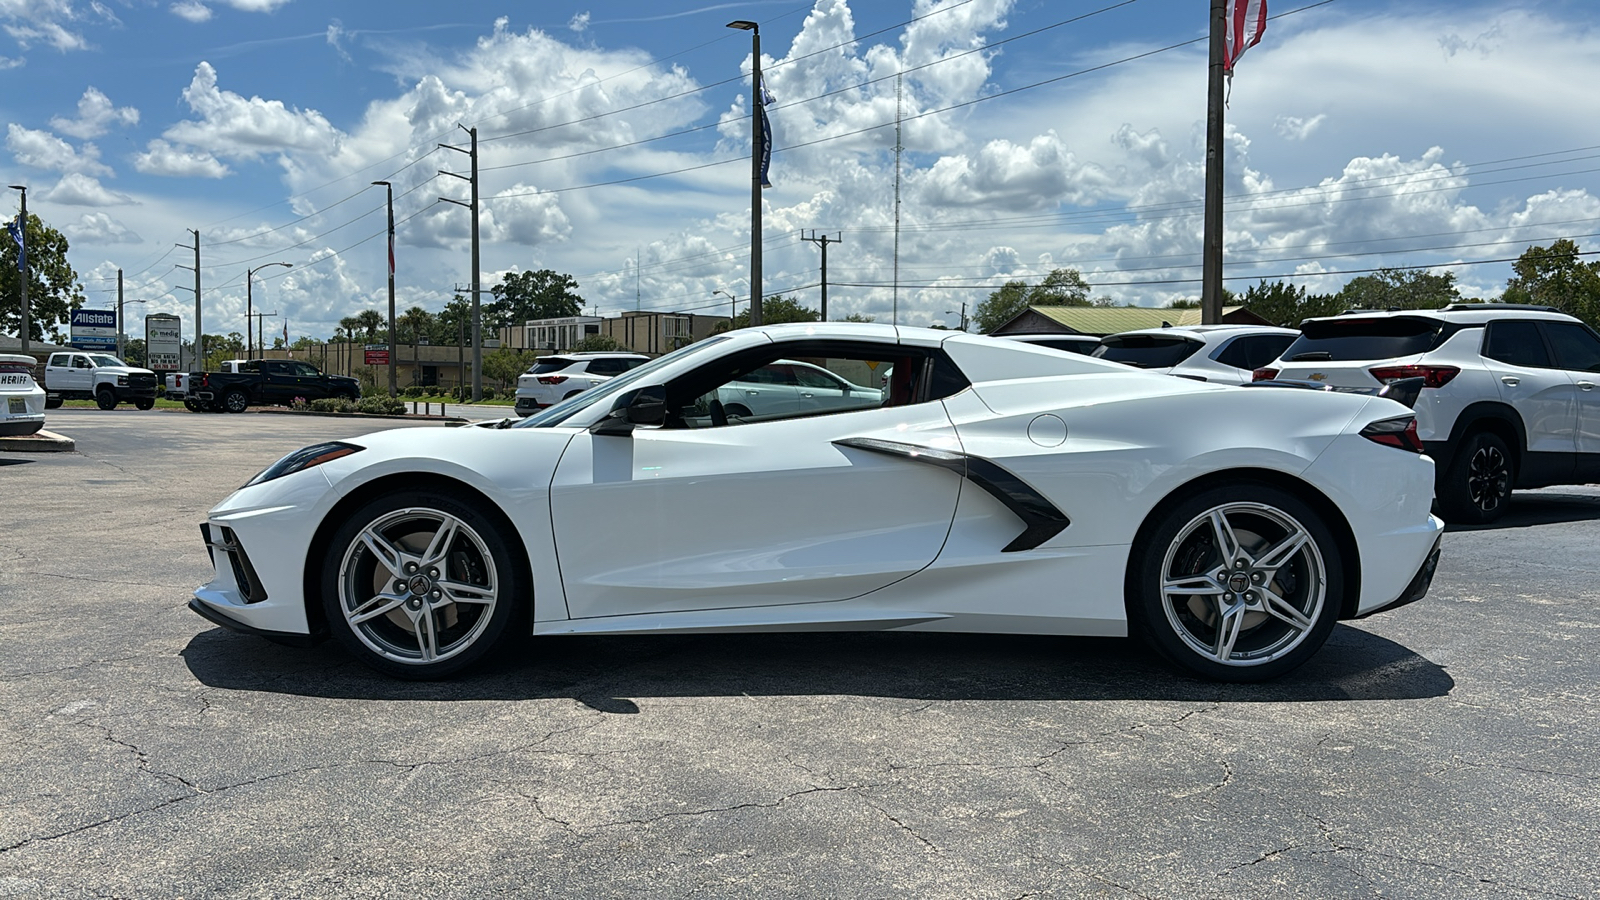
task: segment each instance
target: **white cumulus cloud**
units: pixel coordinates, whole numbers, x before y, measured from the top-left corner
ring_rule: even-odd
[[[200,23],[210,20],[213,16],[213,10],[198,0],[181,0],[170,5],[170,12],[192,23]]]
[[[51,132],[26,128],[12,122],[8,126],[6,144],[18,162],[31,167],[67,173],[80,173],[97,176],[112,174],[112,170],[99,161],[99,150],[93,143],[86,143],[77,149]]]
[[[71,118],[58,116],[50,119],[52,129],[80,139],[94,138],[104,134],[114,125],[131,126],[138,124],[140,115],[135,107],[116,107],[104,93],[92,86],[88,88],[77,103],[77,117]]]
[[[135,168],[142,173],[170,177],[191,177],[220,178],[230,174],[230,169],[213,155],[202,150],[183,150],[164,140],[154,139],[148,143],[146,151],[135,155],[134,160]]]
[[[67,224],[64,229],[68,236],[75,242],[79,241],[102,244],[141,243],[143,239],[121,222],[104,213],[84,213],[76,222]]]
[[[63,175],[56,185],[41,195],[43,199],[66,205],[101,207],[120,205],[130,205],[136,203],[131,196],[106,188],[97,178],[74,172]]]

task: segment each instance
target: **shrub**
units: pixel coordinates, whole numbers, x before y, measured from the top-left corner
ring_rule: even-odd
[[[482,399],[488,400],[495,399],[496,395],[494,388],[485,385],[482,390]]]
[[[296,410],[306,410],[310,408],[310,405],[305,397],[301,396],[297,396],[291,399],[290,408]]]
[[[386,397],[368,397],[361,400],[354,411],[370,414],[391,415],[397,415],[404,414],[406,406],[403,401]]]
[[[418,398],[424,395],[424,388],[418,385],[413,385],[403,388],[400,392],[401,395],[408,398]]]
[[[316,412],[338,412],[341,404],[348,402],[339,398],[320,398],[309,402],[309,410]]]

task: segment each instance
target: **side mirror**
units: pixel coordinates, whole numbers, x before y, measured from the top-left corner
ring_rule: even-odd
[[[618,398],[610,413],[590,427],[590,432],[597,435],[624,436],[630,435],[636,426],[660,426],[665,422],[667,413],[666,390],[663,385],[649,385],[637,389]]]

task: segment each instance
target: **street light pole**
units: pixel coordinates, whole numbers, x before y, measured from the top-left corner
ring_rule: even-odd
[[[28,353],[30,345],[30,316],[28,292],[29,284],[29,271],[26,248],[26,232],[28,221],[26,201],[27,187],[20,185],[10,185],[11,188],[21,192],[21,204],[18,224],[19,248],[19,267],[21,276],[20,301],[21,307],[20,348],[23,353]]]
[[[371,184],[385,186],[386,190],[388,249],[388,330],[389,334],[388,363],[388,388],[390,398],[397,397],[395,283],[395,266],[394,243],[395,233],[392,186],[389,181],[375,181]]]
[[[247,359],[255,359],[255,348],[260,342],[256,341],[252,344],[252,331],[250,327],[253,307],[252,286],[253,274],[261,269],[272,266],[281,266],[292,269],[292,264],[285,262],[274,262],[251,268],[247,268],[247,313],[246,317]],[[264,358],[264,347],[259,347],[263,351],[262,358]]]
[[[764,144],[760,37],[758,23],[746,19],[728,23],[727,27],[752,32],[752,123],[751,256],[750,271],[751,289],[750,314],[752,327],[762,325],[762,296],[763,284],[762,261],[762,177],[761,166]]]
[[[712,292],[714,296],[720,295],[728,297],[730,301],[730,329],[733,324],[733,319],[736,315],[736,296],[727,291],[718,289]]]

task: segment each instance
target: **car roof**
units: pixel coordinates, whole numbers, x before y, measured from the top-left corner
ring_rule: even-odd
[[[1080,340],[1086,342],[1097,342],[1101,339],[1098,335],[1064,332],[1054,333],[1027,333],[993,334],[987,336],[994,338],[1026,342],[1042,342],[1050,340]]]
[[[1346,319],[1403,317],[1435,319],[1462,325],[1478,325],[1505,318],[1528,319],[1567,322],[1578,322],[1579,320],[1552,307],[1520,304],[1481,303],[1451,304],[1443,309],[1401,309],[1379,310],[1351,309],[1337,316],[1312,318],[1304,321],[1330,322]]]
[[[1169,336],[1204,341],[1208,338],[1226,337],[1240,334],[1299,335],[1299,330],[1272,326],[1223,324],[1207,325],[1137,329],[1108,336],[1114,338],[1136,335]]]

